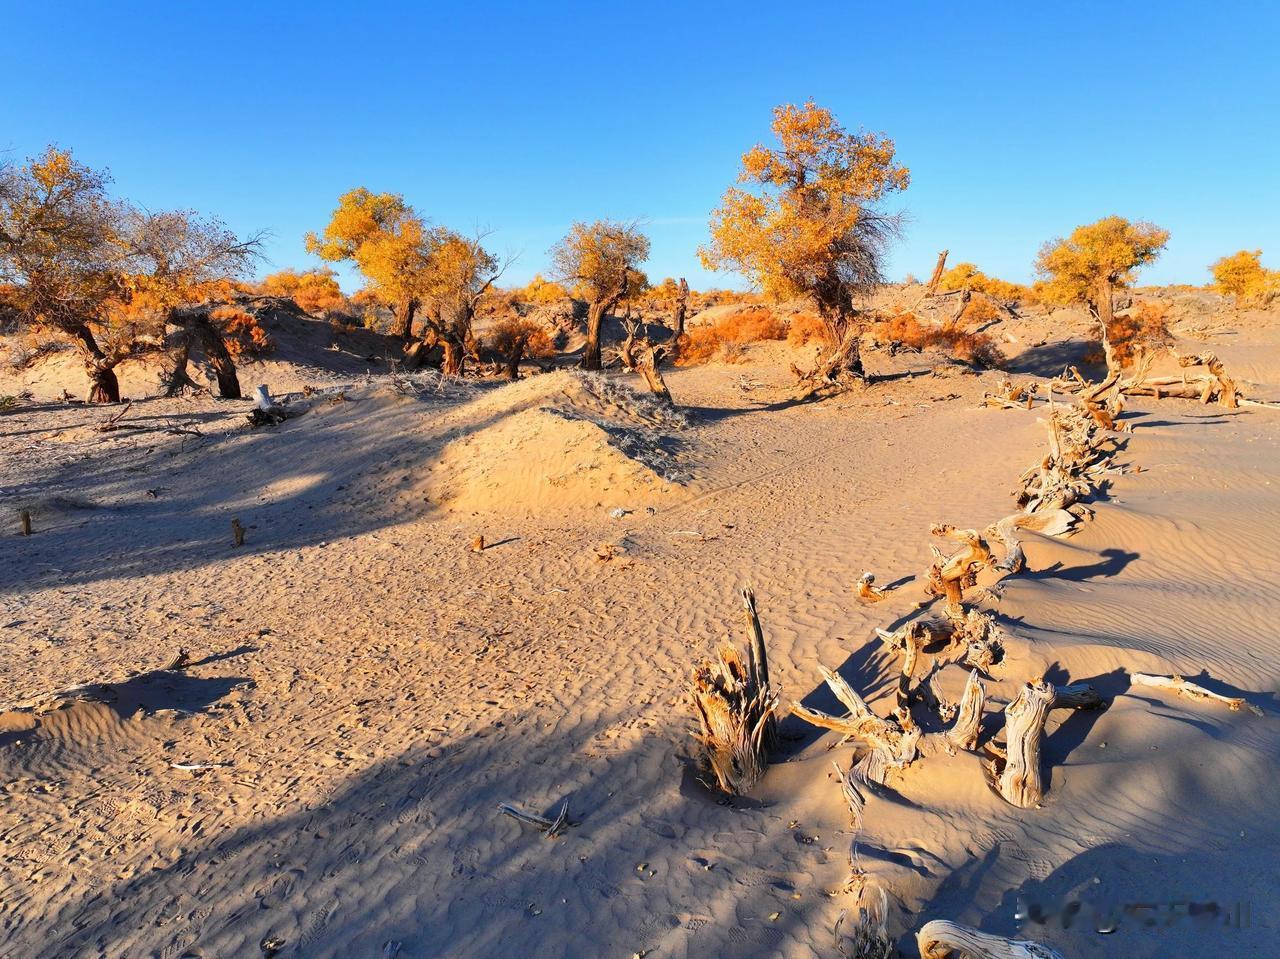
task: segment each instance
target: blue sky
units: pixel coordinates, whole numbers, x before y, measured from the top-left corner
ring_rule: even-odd
[[[847,125],[888,133],[914,180],[899,202],[911,221],[890,262],[890,275],[926,274],[940,248],[1007,279],[1026,280],[1041,242],[1111,212],[1156,222],[1173,231],[1169,249],[1143,281],[1204,283],[1210,260],[1241,248],[1263,248],[1265,263],[1280,267],[1279,6],[1261,3],[1063,4],[1056,12],[1033,4],[714,4],[348,3],[16,3],[0,5],[0,48],[7,78],[0,100],[0,149],[19,161],[51,142],[73,148],[81,161],[111,169],[118,193],[150,208],[191,208],[217,215],[238,231],[270,230],[268,269],[311,265],[301,234],[322,227],[339,193],[358,185],[401,193],[435,222],[461,230],[489,227],[494,251],[521,254],[509,277],[522,282],[547,265],[547,250],[574,219],[645,218],[653,246],[649,275],[686,275],[696,287],[741,284],[696,264],[708,213],[735,175],[740,154],[767,136],[773,105],[815,98]]]

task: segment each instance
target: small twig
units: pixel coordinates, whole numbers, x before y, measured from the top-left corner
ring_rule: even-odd
[[[508,803],[499,804],[499,811],[523,823],[539,828],[547,838],[553,838],[561,832],[568,824],[568,800],[563,803],[558,815],[554,820],[535,814],[527,813]]]

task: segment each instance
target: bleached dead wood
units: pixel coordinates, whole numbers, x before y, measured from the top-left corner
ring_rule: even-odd
[[[1215,693],[1197,684],[1192,683],[1177,675],[1167,677],[1140,673],[1131,673],[1130,677],[1132,684],[1153,688],[1169,690],[1186,697],[1199,700],[1221,703],[1234,712],[1243,708],[1258,716],[1262,716],[1262,711],[1248,702],[1242,697],[1230,697]]]
[[[887,929],[888,907],[887,895],[880,885],[861,888],[856,917],[847,933],[842,930],[847,913],[843,909],[836,921],[833,931],[836,949],[843,959],[890,959],[897,953]]]
[[[848,712],[844,717],[832,716],[817,710],[812,710],[794,701],[792,705],[792,714],[814,725],[833,730],[858,743],[863,753],[852,768],[865,781],[884,783],[889,771],[907,766],[917,757],[921,730],[910,722],[910,717],[899,716],[897,720],[882,718],[874,714],[862,698],[837,674],[819,664],[819,670],[828,686]]]
[[[997,539],[1003,544],[1005,557],[992,567],[999,571],[1014,574],[1022,572],[1027,564],[1019,530],[1029,529],[1049,536],[1063,536],[1070,532],[1077,521],[1077,517],[1065,509],[1046,508],[1034,513],[1015,513],[1002,519],[986,530],[987,534]]]
[[[977,573],[991,564],[992,556],[987,542],[976,530],[957,528],[948,524],[935,524],[930,531],[932,535],[963,544],[963,548],[949,556],[936,547],[932,548],[936,559],[928,571],[926,582],[928,591],[932,594],[945,596],[944,611],[948,617],[956,619],[963,618],[964,610],[962,603],[964,589],[976,585]]]
[[[1040,754],[1044,728],[1056,694],[1052,684],[1040,680],[1026,684],[1015,700],[1006,707],[1006,744],[1004,757],[998,756],[991,768],[995,790],[1009,803],[1020,808],[1030,808],[1038,804],[1043,797],[1043,791]]]
[[[960,959],[1063,959],[1060,953],[1048,947],[1030,940],[1014,940],[982,932],[976,929],[945,920],[933,920],[923,925],[916,935],[917,945],[922,959],[946,959],[951,956]]]
[[[874,585],[875,577],[873,573],[865,570],[855,585],[855,590],[860,599],[872,603],[881,601],[887,598],[888,591]]]
[[[972,669],[961,698],[959,713],[951,729],[946,734],[948,740],[956,747],[970,751],[976,749],[979,736],[985,698],[985,688],[982,683],[977,669]]]
[[[984,393],[983,406],[1012,409],[1031,409],[1039,388],[1038,384],[1034,382],[1015,384],[1008,378],[1001,380],[996,391]]]
[[[780,695],[770,684],[766,651],[752,592],[748,588],[743,594],[750,632],[747,662],[731,644],[721,647],[716,660],[700,664],[693,672],[691,698],[699,723],[697,737],[704,759],[704,770],[724,792],[736,795],[744,794],[762,777],[767,764],[767,755],[776,738],[776,713]]]
[[[1056,709],[1062,708],[1077,709],[1098,709],[1105,705],[1105,701],[1091,685],[1084,682],[1055,687],[1054,697],[1051,708]]]
[[[566,799],[555,819],[550,819],[540,815],[526,812],[508,803],[499,804],[499,811],[525,824],[531,825],[541,830],[546,838],[555,838],[568,824],[568,802]]]

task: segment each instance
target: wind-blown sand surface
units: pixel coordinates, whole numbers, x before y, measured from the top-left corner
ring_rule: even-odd
[[[396,389],[382,378],[313,399],[312,411],[273,430],[244,429],[245,404],[196,399],[138,401],[118,431],[96,432],[108,411],[32,403],[0,415],[0,518],[30,506],[36,535],[0,539],[0,680],[8,707],[0,717],[0,956],[258,957],[262,940],[278,936],[281,956],[375,957],[394,939],[405,956],[837,956],[830,928],[847,901],[850,822],[831,772],[850,749],[793,718],[783,723],[784,752],[750,799],[719,801],[693,774],[689,668],[742,627],[737,588],[754,585],[783,699],[832,710],[817,664],[835,668],[883,714],[889,709],[898,663],[873,634],[917,610],[934,521],[981,528],[1012,511],[1015,478],[1044,452],[1040,412],[978,409],[996,375],[929,374],[921,359],[871,357],[872,370],[899,373],[860,392],[798,407],[779,400],[788,377],[783,347],[760,347],[749,364],[677,371],[667,378],[688,423],[566,372],[510,386]],[[1117,462],[1143,468],[1113,477],[1091,520],[1065,541],[1028,535],[1029,573],[1006,579],[985,602],[1015,637],[987,689],[998,708],[1030,677],[1092,682],[1113,703],[1105,712],[1053,712],[1045,747],[1047,794],[1042,809],[1016,810],[987,788],[977,754],[927,757],[868,798],[859,862],[889,892],[905,955],[920,924],[939,917],[1051,943],[1070,956],[1273,956],[1280,775],[1280,500],[1280,412],[1134,400]],[[1278,336],[1246,328],[1214,347],[1256,396],[1280,396]],[[1129,685],[1129,671],[1186,675],[1217,691],[1244,694],[1261,717]],[[552,816],[566,800],[574,825],[555,841],[497,812],[501,801]],[[884,604],[861,605],[849,588],[865,568],[899,587]],[[109,681],[111,693],[41,712],[55,689]],[[195,660],[184,672],[159,672],[182,648]],[[231,517],[248,527],[244,547],[231,545]],[[1219,907],[1192,919],[1189,902]]]

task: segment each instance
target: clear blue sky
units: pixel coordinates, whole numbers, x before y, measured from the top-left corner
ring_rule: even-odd
[[[358,185],[402,193],[433,221],[461,230],[490,227],[495,250],[521,252],[510,278],[521,282],[546,266],[546,251],[574,219],[646,218],[653,243],[650,276],[687,275],[695,286],[737,285],[696,265],[708,213],[735,174],[741,152],[767,136],[772,106],[814,97],[847,125],[888,133],[913,176],[902,204],[912,221],[890,264],[891,276],[927,273],[939,248],[1010,280],[1026,280],[1041,242],[1111,212],[1155,221],[1173,232],[1166,256],[1143,275],[1148,282],[1205,282],[1207,262],[1237,249],[1262,247],[1267,264],[1280,267],[1280,7],[1262,2],[1018,5],[939,3],[726,4],[494,3],[43,3],[6,1],[0,8],[0,46],[6,79],[0,98],[0,148],[19,161],[51,142],[73,148],[83,162],[111,169],[118,193],[151,208],[192,208],[217,215],[238,231],[270,230],[268,268],[309,265],[301,234],[322,226],[339,193]]]

